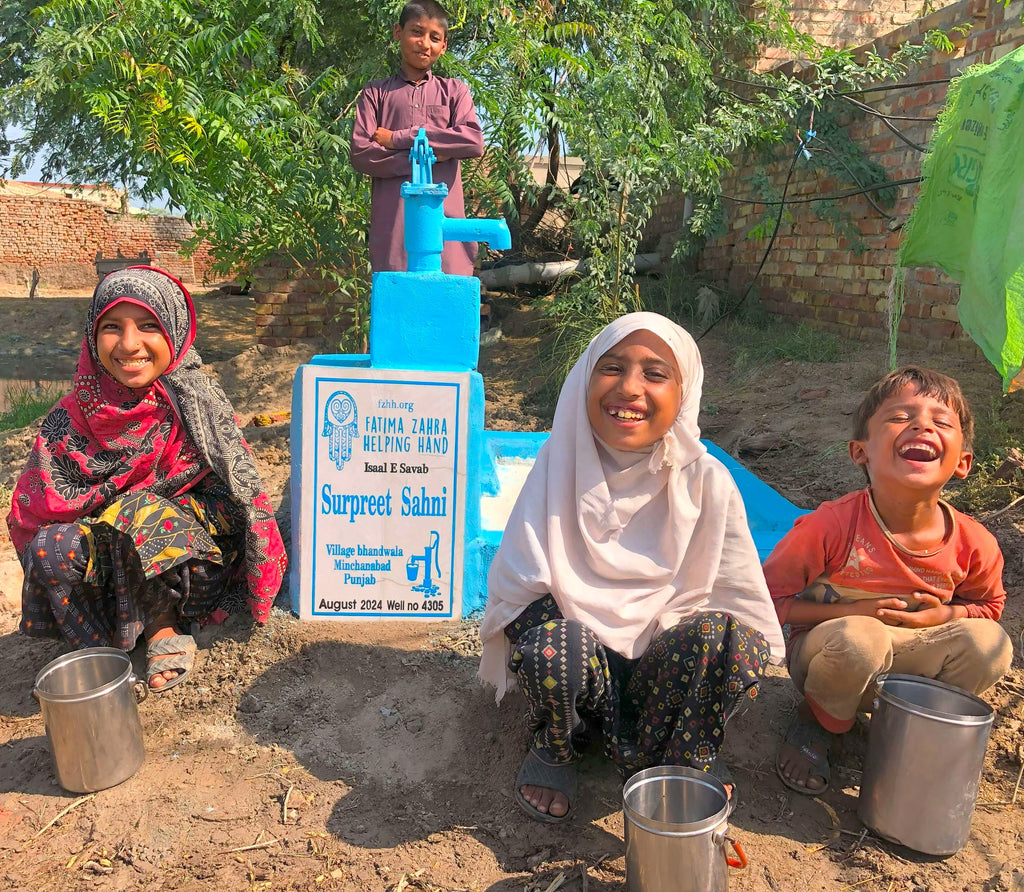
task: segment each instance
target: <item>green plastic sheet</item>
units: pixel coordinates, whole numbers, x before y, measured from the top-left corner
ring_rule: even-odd
[[[921,171],[925,182],[906,228],[896,263],[902,267],[934,264],[962,285],[958,307],[960,324],[1002,376],[1004,392],[1024,384],[1024,214],[1024,46],[991,64],[972,67],[950,85],[946,107],[941,116]]]

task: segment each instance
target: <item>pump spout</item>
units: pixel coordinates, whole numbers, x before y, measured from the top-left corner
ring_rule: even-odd
[[[490,247],[500,250],[511,249],[511,237],[506,221],[501,219],[450,218],[445,217],[442,223],[443,241],[457,241],[461,242],[480,241],[487,242]]]

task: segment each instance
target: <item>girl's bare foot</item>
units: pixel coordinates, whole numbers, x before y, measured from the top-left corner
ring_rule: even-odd
[[[569,807],[568,799],[562,792],[543,787],[529,785],[525,785],[520,788],[522,796],[533,808],[544,814],[549,814],[555,817],[561,817],[567,814]]]

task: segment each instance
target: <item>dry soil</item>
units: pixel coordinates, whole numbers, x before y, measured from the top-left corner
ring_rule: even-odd
[[[0,545],[0,887],[27,889],[473,890],[477,892],[592,892],[624,888],[623,826],[617,777],[595,754],[586,759],[575,817],[565,825],[541,825],[524,818],[511,798],[513,779],[526,748],[522,699],[510,695],[498,708],[474,678],[478,645],[474,624],[302,623],[280,608],[262,628],[239,617],[202,629],[196,678],[140,705],[147,756],[139,772],[121,785],[89,796],[71,795],[57,785],[39,711],[30,693],[36,671],[62,651],[59,644],[26,639],[17,632],[20,577],[8,540]],[[796,700],[784,670],[773,670],[755,704],[731,724],[726,749],[742,793],[730,830],[749,856],[749,867],[731,874],[732,890],[862,890],[866,892],[1007,892],[1024,889],[1024,793],[1020,792],[1024,681],[1020,645],[1024,619],[1021,513],[1014,509],[989,522],[1006,551],[1009,598],[1004,619],[1018,649],[1013,671],[986,696],[997,711],[970,840],[962,851],[944,860],[920,855],[865,833],[855,811],[866,738],[862,725],[849,735],[830,790],[818,799],[790,793],[775,776],[773,756]],[[851,410],[887,362],[883,347],[856,345],[839,364],[767,362],[739,373],[729,339],[712,335],[701,344],[706,366],[704,432],[803,508],[860,484],[844,452]],[[289,410],[291,374],[313,349],[251,347],[250,301],[215,293],[199,298],[201,347],[244,420]],[[70,378],[86,301],[82,296],[40,300],[0,299],[0,374],[25,380]],[[501,339],[481,352],[491,428],[544,429],[528,397],[536,387],[536,317],[504,305]],[[287,518],[288,424],[245,427],[283,522]],[[941,356],[905,356],[959,375],[976,403],[992,406],[998,379],[983,365]],[[33,428],[0,435],[0,484],[11,485],[34,433]]]

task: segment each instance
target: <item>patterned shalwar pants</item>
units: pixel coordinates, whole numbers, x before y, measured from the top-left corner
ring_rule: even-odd
[[[160,574],[149,578],[133,552],[127,550],[106,575],[105,584],[97,586],[84,582],[90,555],[89,528],[76,522],[53,524],[40,528],[23,556],[25,579],[23,589],[21,631],[30,636],[62,638],[76,648],[110,646],[131,651],[147,624],[170,612],[185,621],[206,618],[222,599],[232,568],[199,559],[185,560]]]
[[[690,617],[657,636],[641,658],[630,660],[603,646],[592,631],[579,622],[564,619],[550,594],[534,602],[504,630],[513,645],[510,664],[529,703],[529,722],[535,752],[547,763],[562,764],[576,760],[588,741],[590,730],[600,729],[605,753],[625,778],[644,768],[659,765],[681,765],[707,770],[723,745],[725,724],[745,698],[754,698],[771,651],[762,634],[725,613],[709,612]]]

